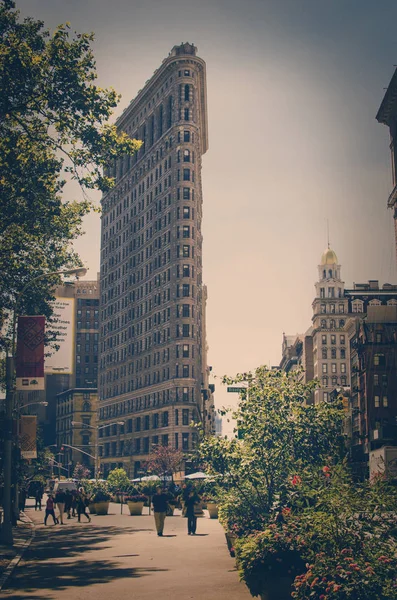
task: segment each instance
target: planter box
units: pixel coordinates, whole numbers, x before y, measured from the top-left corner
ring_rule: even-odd
[[[207,502],[207,509],[209,513],[209,517],[212,519],[217,519],[218,517],[218,505],[215,503]]]
[[[103,502],[99,502],[94,504],[95,508],[95,511],[97,515],[108,515],[109,501],[105,501]]]
[[[231,557],[235,557],[234,545],[236,538],[237,537],[229,532],[226,532],[225,535],[228,548],[229,552]]]
[[[130,513],[130,515],[142,515],[142,514],[144,503],[143,501],[139,502],[133,502],[129,501],[127,502]]]
[[[96,514],[95,505],[94,503],[89,503],[88,507],[90,514]]]
[[[261,592],[260,596],[261,600],[291,600],[291,597],[293,578],[286,576],[287,577],[275,576],[274,579],[269,580],[267,584],[266,589]]]

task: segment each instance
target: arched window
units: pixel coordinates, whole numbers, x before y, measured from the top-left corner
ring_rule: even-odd
[[[190,151],[187,149],[185,149],[183,155],[183,161],[186,162],[190,162]]]
[[[189,101],[190,97],[190,85],[186,84],[184,87],[184,99],[185,101]]]
[[[397,300],[393,299],[392,299],[388,301],[387,300],[387,305],[392,306],[396,306],[397,304]]]
[[[352,303],[352,312],[355,313],[362,313],[363,311],[363,301],[361,300],[354,300]]]
[[[345,325],[345,320],[343,319],[342,318],[339,322],[340,329],[341,327],[342,329]]]
[[[323,387],[328,387],[328,376],[323,376],[322,379],[322,383]]]
[[[323,278],[326,279],[326,271],[324,268],[323,273]]]
[[[85,401],[83,404],[82,409],[83,412],[89,412],[91,411],[91,407],[90,402]]]
[[[328,271],[329,277],[330,278],[332,278],[333,277],[333,273],[331,269]]]
[[[336,327],[335,321],[336,320],[332,319],[330,321],[330,328],[333,329]]]
[[[380,306],[382,304],[380,300],[378,299],[374,299],[369,302],[370,307],[371,306]]]

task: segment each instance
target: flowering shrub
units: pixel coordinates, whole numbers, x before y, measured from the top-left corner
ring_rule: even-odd
[[[305,571],[305,563],[302,557],[302,547],[303,541],[297,533],[297,527],[293,524],[286,523],[279,526],[271,523],[264,531],[256,532],[244,538],[237,540],[235,545],[238,569],[241,577],[247,585],[252,595],[256,596],[262,592],[269,580],[279,576],[289,576],[292,583],[295,576]]]
[[[148,497],[143,494],[137,494],[133,495],[128,495],[125,499],[126,502],[147,502],[148,498]]]
[[[307,569],[305,573],[297,576],[294,583],[295,591],[290,595],[297,600],[303,600],[309,598],[316,600],[373,600],[377,599],[388,600],[394,600],[397,596],[397,583],[396,579],[397,567],[397,556],[384,547],[388,554],[375,556],[365,556],[365,550],[355,555],[350,548],[342,549],[338,555],[330,555],[322,552],[317,554],[312,564],[307,564]]]

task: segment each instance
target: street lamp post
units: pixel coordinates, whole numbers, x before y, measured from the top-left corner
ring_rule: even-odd
[[[71,421],[71,426],[77,425],[81,425],[85,428],[90,428],[96,430],[95,445],[94,469],[95,473],[95,479],[98,479],[100,467],[99,462],[99,440],[98,431],[112,425],[123,425],[126,423],[123,421],[114,422],[101,426],[95,426],[87,424],[82,422],[76,421]]]
[[[4,476],[3,501],[3,521],[0,533],[0,539],[4,544],[13,546],[11,489],[12,469],[13,422],[14,402],[15,357],[16,351],[16,325],[20,302],[27,289],[38,280],[60,275],[72,275],[81,276],[86,274],[87,269],[80,267],[76,268],[45,273],[35,277],[25,284],[16,297],[11,323],[12,327],[11,332],[11,356],[8,350],[6,356],[6,396],[5,403],[6,407],[5,416],[4,449],[4,466],[3,470]]]

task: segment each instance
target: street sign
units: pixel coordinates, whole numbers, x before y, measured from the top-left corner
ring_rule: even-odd
[[[228,386],[227,388],[227,392],[238,393],[240,393],[246,390],[248,388],[244,387],[234,387]]]

